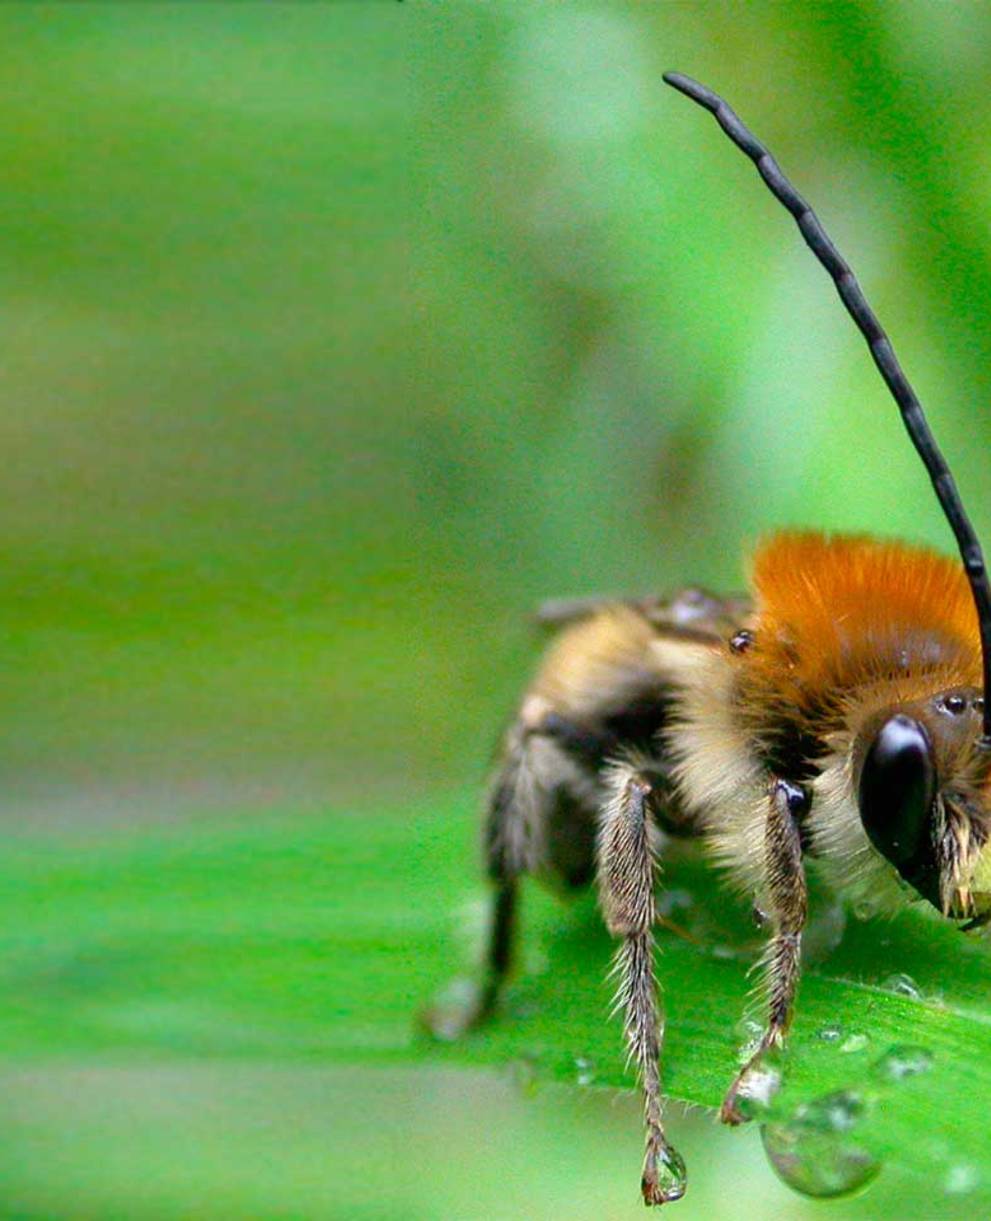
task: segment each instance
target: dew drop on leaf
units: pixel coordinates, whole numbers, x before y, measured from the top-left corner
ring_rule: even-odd
[[[815,1198],[834,1198],[850,1195],[866,1187],[879,1174],[880,1162],[869,1151],[856,1143],[849,1135],[866,1108],[863,1098],[854,1091],[841,1090],[801,1105],[790,1120],[764,1125],[761,1130],[763,1144],[770,1163],[784,1182],[800,1193]]]
[[[799,1107],[796,1116],[807,1130],[813,1130],[828,1134],[846,1132],[853,1128],[865,1110],[865,1102],[860,1094],[851,1090],[840,1090],[820,1097]]]
[[[928,1071],[933,1061],[933,1053],[923,1047],[907,1045],[893,1045],[873,1064],[873,1072],[887,1081],[901,1081]]]
[[[841,1044],[839,1050],[847,1054],[859,1052],[865,1049],[869,1044],[870,1040],[867,1034],[860,1032],[856,1032],[848,1035]]]
[[[780,1087],[781,1081],[781,1071],[765,1064],[754,1067],[748,1072],[741,1083],[738,1091],[737,1100],[740,1112],[748,1119],[758,1118],[767,1112]]]
[[[831,1044],[839,1042],[842,1038],[844,1033],[842,1025],[834,1023],[822,1027],[818,1032],[817,1037],[822,1041]]]
[[[904,973],[897,973],[887,977],[880,986],[885,990],[895,994],[913,999],[922,999],[922,993],[915,981],[908,975]]]
[[[737,1055],[739,1064],[744,1064],[749,1061],[759,1046],[763,1033],[763,1024],[752,1017],[743,1017],[734,1028],[735,1033],[740,1042]]]

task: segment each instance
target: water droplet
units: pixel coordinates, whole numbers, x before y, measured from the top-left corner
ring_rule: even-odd
[[[740,1112],[747,1119],[757,1118],[768,1111],[781,1083],[781,1072],[777,1069],[762,1063],[750,1070],[743,1079],[738,1090],[737,1099]]]
[[[714,944],[710,950],[712,957],[721,960],[729,960],[734,959],[740,956],[740,951],[731,946],[720,944]]]
[[[832,1044],[838,1042],[843,1036],[844,1032],[842,1026],[834,1023],[823,1027],[818,1032],[818,1037],[821,1041]]]
[[[589,1086],[595,1081],[595,1065],[592,1059],[584,1056],[575,1057],[574,1065],[575,1063],[577,1084],[581,1086]]]
[[[739,1063],[746,1063],[755,1053],[763,1035],[763,1024],[754,1017],[745,1016],[738,1021],[734,1028],[734,1032],[740,1043],[737,1054]]]
[[[856,918],[861,921],[866,921],[871,919],[877,915],[879,910],[879,904],[876,900],[865,898],[859,900],[854,904],[853,911]]]
[[[840,1090],[820,1097],[800,1106],[795,1114],[808,1129],[831,1133],[837,1133],[849,1131],[864,1113],[866,1103],[861,1095],[851,1090]]]
[[[839,1050],[844,1053],[850,1054],[862,1051],[869,1045],[870,1040],[867,1034],[860,1032],[856,1032],[847,1036],[840,1046]]]
[[[897,973],[888,977],[882,982],[881,987],[890,992],[913,999],[922,999],[922,993],[915,981],[908,975],[904,973]]]
[[[687,1174],[684,1161],[675,1149],[669,1146],[664,1146],[653,1154],[645,1167],[645,1180],[651,1168],[656,1178],[657,1194],[656,1203],[676,1201],[684,1195],[687,1182]]]
[[[980,1175],[977,1169],[972,1165],[962,1164],[951,1168],[947,1174],[945,1181],[945,1189],[948,1194],[964,1194],[973,1190],[979,1183]]]
[[[880,1162],[868,1151],[851,1140],[849,1134],[865,1110],[864,1098],[853,1091],[844,1090],[827,1095],[799,1107],[791,1119],[784,1122],[763,1125],[761,1130],[762,1140],[769,1160],[780,1177],[796,1191],[814,1198],[833,1198],[849,1195],[866,1187],[880,1171]]]
[[[928,1071],[933,1061],[933,1053],[923,1047],[907,1045],[893,1045],[875,1063],[872,1068],[876,1074],[890,1081],[900,1081]]]

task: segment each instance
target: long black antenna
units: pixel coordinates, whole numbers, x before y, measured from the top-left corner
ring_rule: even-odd
[[[771,154],[722,98],[690,77],[670,71],[662,79],[712,113],[725,133],[753,162],[771,192],[793,216],[806,243],[833,280],[843,304],[867,342],[876,365],[898,405],[906,429],[929,474],[941,506],[954,533],[972,592],[978,616],[983,666],[984,704],[982,734],[978,745],[991,750],[991,593],[982,550],[958,493],[952,475],[931,432],[921,406],[896,357],[889,340],[864,295],[855,276],[826,233],[813,210],[787,179]]]

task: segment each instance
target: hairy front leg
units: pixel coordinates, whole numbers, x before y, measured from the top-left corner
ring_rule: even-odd
[[[653,967],[654,880],[655,864],[651,852],[649,802],[652,788],[650,777],[631,765],[618,765],[610,777],[610,795],[602,813],[598,846],[598,871],[601,906],[609,932],[623,939],[616,958],[616,972],[620,980],[616,1006],[623,1011],[624,1031],[631,1059],[635,1062],[644,1096],[645,1152],[641,1183],[644,1202],[655,1205],[679,1199],[685,1192],[685,1168],[681,1157],[667,1141],[663,1127],[659,1058],[663,1031]]]
[[[807,807],[808,797],[801,787],[779,779],[773,784],[765,827],[765,876],[773,930],[764,959],[768,1009],[767,1023],[757,1048],[736,1076],[723,1102],[720,1117],[724,1123],[739,1124],[746,1118],[739,1109],[738,1096],[747,1078],[770,1049],[781,1046],[790,1024],[800,970],[801,938],[807,915],[807,891],[797,819]]]

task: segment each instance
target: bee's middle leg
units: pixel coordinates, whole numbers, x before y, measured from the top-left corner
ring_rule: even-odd
[[[602,811],[598,844],[598,865],[600,900],[608,931],[623,938],[615,967],[620,980],[617,1004],[624,1012],[624,1030],[631,1057],[636,1063],[644,1095],[645,1153],[641,1184],[644,1202],[657,1205],[679,1199],[685,1191],[684,1161],[668,1142],[663,1129],[659,1058],[663,1031],[653,967],[654,881],[655,866],[650,841],[652,779],[648,774],[627,763],[615,766],[609,777],[610,792]]]
[[[781,1046],[790,1024],[800,970],[801,938],[807,915],[807,892],[800,835],[796,820],[807,804],[807,795],[801,787],[779,779],[772,787],[765,830],[765,876],[774,930],[764,958],[768,996],[767,1023],[757,1048],[735,1077],[721,1107],[720,1116],[723,1122],[734,1125],[745,1121],[737,1100],[742,1085],[770,1049]]]

